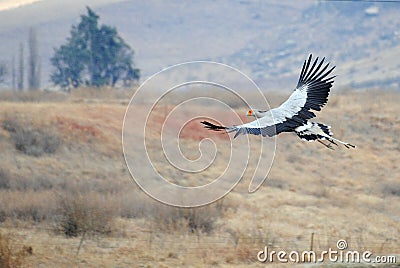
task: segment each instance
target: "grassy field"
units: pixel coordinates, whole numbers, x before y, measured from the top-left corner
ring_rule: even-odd
[[[213,204],[199,209],[177,209],[158,203],[143,193],[131,179],[123,157],[121,145],[121,129],[129,92],[112,93],[106,90],[101,92],[75,93],[70,95],[34,93],[17,95],[8,93],[1,96],[0,109],[0,147],[2,158],[0,165],[0,261],[27,267],[188,267],[230,267],[265,266],[257,262],[257,253],[266,246],[275,250],[309,250],[312,242],[314,251],[336,249],[336,241],[345,238],[352,250],[370,250],[375,255],[400,255],[400,173],[399,164],[400,142],[398,138],[400,131],[400,93],[380,91],[346,91],[333,93],[327,106],[318,117],[318,121],[331,125],[336,137],[357,145],[356,149],[337,148],[331,151],[317,143],[302,142],[293,134],[278,135],[275,159],[268,179],[256,193],[247,194],[249,180],[245,177],[229,195]],[[199,140],[210,136],[219,147],[218,156],[223,159],[216,163],[216,168],[202,174],[204,181],[223,170],[223,164],[229,152],[227,136],[210,132],[197,126],[182,130],[182,147],[189,153],[197,149]],[[177,173],[154,148],[150,148],[161,169],[177,182],[195,183],[190,175]],[[157,109],[151,120],[156,124],[173,108],[174,102],[167,103]],[[279,105],[287,96],[277,93],[267,93],[271,106]],[[202,111],[205,106],[191,106],[191,111]],[[150,144],[160,138],[155,135],[150,137]],[[244,114],[245,108],[237,106],[237,112]],[[255,165],[250,157],[250,168]]]

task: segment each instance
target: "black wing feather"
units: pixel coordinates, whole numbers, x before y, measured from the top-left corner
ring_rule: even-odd
[[[312,60],[312,55],[310,55],[307,61],[304,62],[302,72],[301,72],[297,86],[299,88],[306,86],[307,88],[307,98],[306,102],[304,106],[298,114],[302,119],[307,120],[316,116],[311,110],[320,111],[323,106],[327,103],[330,90],[334,81],[333,80],[336,76],[327,77],[335,68],[335,66],[331,67],[328,71],[329,63],[328,63],[323,66],[325,59],[324,57],[317,66],[318,56],[314,61],[310,69],[309,67]]]

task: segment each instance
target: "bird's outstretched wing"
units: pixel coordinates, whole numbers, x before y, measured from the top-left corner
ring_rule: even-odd
[[[241,125],[228,127],[216,125],[206,121],[201,122],[206,128],[217,131],[224,130],[228,132],[236,132],[235,137],[241,134],[248,134],[268,136],[273,136],[282,132],[293,131],[293,129],[304,124],[309,119],[315,117],[314,111],[319,111],[327,102],[330,90],[334,81],[335,76],[328,76],[334,70],[335,66],[328,69],[329,63],[324,65],[325,57],[320,62],[318,56],[313,62],[311,54],[308,59],[304,62],[296,88],[286,101],[276,108],[269,110],[264,117],[255,120],[249,123]]]

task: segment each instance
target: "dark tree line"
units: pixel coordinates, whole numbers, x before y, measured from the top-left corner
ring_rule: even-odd
[[[114,27],[103,25],[99,25],[99,16],[87,6],[87,15],[81,15],[81,21],[77,26],[73,25],[71,31],[66,43],[55,50],[55,54],[50,60],[55,69],[51,75],[51,79],[54,84],[66,88],[75,88],[83,85],[99,87],[105,85],[114,86],[120,81],[126,84],[139,79],[140,75],[139,69],[134,68],[133,57],[134,51],[125,42]]]

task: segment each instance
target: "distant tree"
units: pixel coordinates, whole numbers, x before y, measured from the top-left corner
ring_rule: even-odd
[[[4,62],[0,62],[0,83],[3,83],[8,72],[7,66]]]
[[[98,24],[99,16],[87,6],[87,15],[81,15],[81,22],[76,26],[72,26],[71,32],[71,36],[67,38],[67,43],[54,50],[55,54],[50,60],[55,69],[51,75],[51,79],[53,83],[64,88],[75,87],[82,85],[94,86],[99,87],[105,85],[115,86],[118,81],[127,81],[138,80],[140,76],[139,69],[134,68],[133,59],[134,51],[125,42],[114,27]]]
[[[12,71],[11,76],[12,76],[11,81],[12,89],[15,90],[16,88],[16,73],[15,62],[15,58],[13,55],[12,60],[11,67]]]
[[[22,43],[20,43],[19,50],[19,60],[18,71],[17,82],[17,86],[18,90],[22,91],[24,88],[24,48]]]
[[[28,45],[29,50],[28,69],[28,86],[29,90],[35,90],[40,88],[40,69],[39,54],[38,47],[37,34],[35,29],[34,28],[30,28],[29,32]]]

